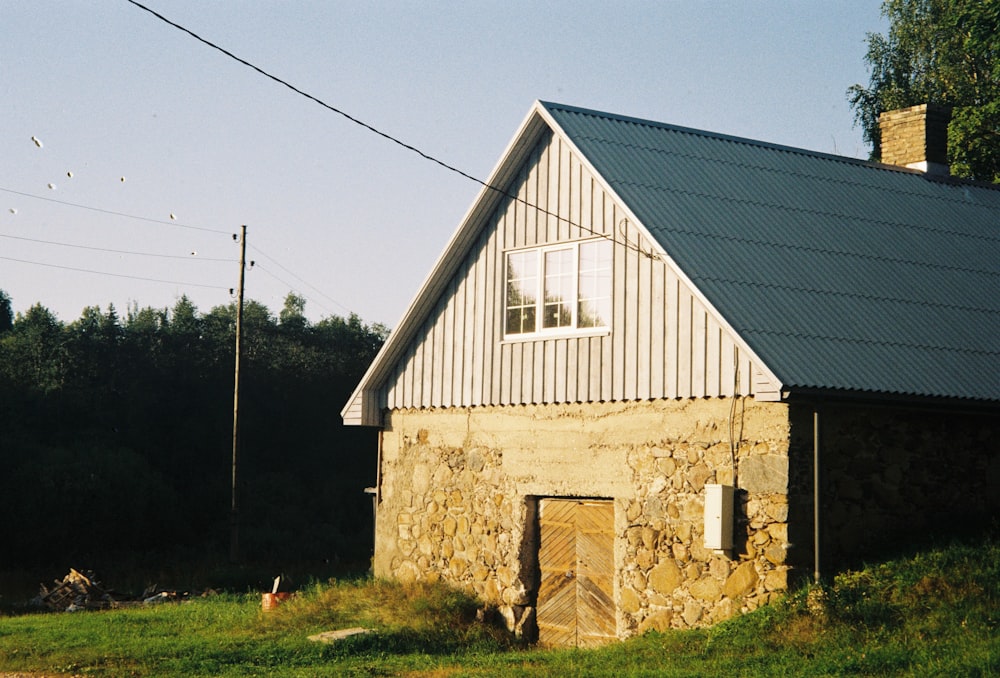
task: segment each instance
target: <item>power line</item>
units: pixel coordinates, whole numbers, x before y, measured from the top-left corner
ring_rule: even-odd
[[[229,231],[183,224],[175,221],[171,221],[156,219],[79,204],[10,189],[4,187],[0,187],[0,191],[44,201],[50,202],[106,214],[154,223],[158,223],[175,227],[229,235]]]
[[[189,225],[114,211],[82,204],[69,202],[2,187],[0,191],[67,206],[137,220],[206,232],[230,235],[231,231]],[[198,257],[194,259],[188,256],[159,254],[71,244],[4,234],[0,234],[0,237],[5,238],[71,248],[130,255],[177,259],[232,263],[236,260],[222,258]],[[341,303],[331,298],[313,285],[306,281],[259,248],[252,246],[261,256],[266,258],[326,299],[349,312],[353,312]],[[122,277],[134,277],[101,272],[17,259],[7,257],[6,260],[102,275]],[[290,288],[295,287],[265,269],[270,276]],[[313,298],[314,302],[324,310],[330,311]],[[136,278],[142,280],[160,281],[143,278]]]
[[[275,259],[251,244],[250,247],[262,256],[269,260],[284,271],[332,303],[343,309],[349,313],[353,312],[350,308],[329,296],[299,276],[291,270],[283,265]],[[265,270],[266,273],[286,285],[293,287],[272,273]]]
[[[275,280],[276,280],[293,292],[298,293],[300,292],[292,285],[265,268],[257,264],[254,268],[255,270],[259,270],[268,275]],[[316,301],[316,304],[324,311],[330,314],[330,310]],[[308,299],[311,301],[315,301],[314,299]],[[301,295],[305,297],[305,294]]]
[[[197,287],[212,289],[229,289],[217,285],[213,285],[160,279],[129,275],[112,273],[81,268],[65,266],[47,263],[0,256],[0,260],[6,260],[26,264],[92,274],[97,275],[130,279],[150,282]]]
[[[381,137],[423,158],[505,197],[534,209],[543,215],[551,217],[592,234],[616,242],[614,235],[599,232],[532,203],[504,189],[495,186],[433,156],[357,118],[253,64],[168,18],[135,0],[126,1],[149,13],[163,22],[187,34],[200,42],[279,84]],[[627,241],[620,243],[650,258],[654,258],[655,254]]]
[[[236,263],[234,259],[202,257],[194,257],[191,255],[173,255],[134,251],[122,250],[81,245],[16,236],[5,234],[0,234],[0,238],[5,238],[17,240],[84,250],[130,255],[174,259],[181,259],[190,261],[211,262],[219,262]]]

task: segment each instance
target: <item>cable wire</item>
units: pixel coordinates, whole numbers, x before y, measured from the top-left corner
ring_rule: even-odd
[[[305,280],[254,245],[249,245],[250,248],[273,263],[287,273],[295,278],[332,303],[350,313],[354,313],[351,309],[326,294]],[[290,287],[293,287],[272,273],[265,270],[271,276]]]
[[[551,217],[594,235],[616,242],[614,236],[596,231],[532,203],[504,189],[498,187],[439,159],[359,119],[251,63],[229,51],[135,0],[126,0],[131,4],[149,13],[158,19],[254,71],[375,134],[417,155],[502,196],[536,210],[543,215]],[[626,241],[624,246],[652,259],[657,258],[654,252],[645,250]]]
[[[32,194],[3,187],[0,187],[0,191],[44,201],[50,202],[106,214],[154,223],[163,224],[176,227],[195,230],[229,235],[229,231],[217,229],[182,224],[175,221],[162,220],[109,210]]]
[[[87,269],[26,260],[2,256],[0,256],[0,260],[11,261],[26,264],[42,266],[59,269],[105,276],[123,278],[151,282],[221,290],[229,289],[216,285],[212,285],[160,279],[98,271]]]
[[[307,297],[292,285],[258,263],[254,268],[254,270],[259,270],[285,286],[294,293],[306,298],[307,301],[313,301],[322,310],[331,315],[331,311],[321,303],[315,301],[315,299]]]
[[[174,259],[181,259],[191,261],[238,263],[238,260],[222,258],[199,257],[190,255],[174,255],[122,250],[81,245],[44,240],[4,234],[0,233],[0,238],[4,238],[37,243],[91,251],[96,251],[119,254]]]
[[[229,235],[230,231],[205,227],[201,227],[114,211],[37,195],[0,186],[0,191],[77,208],[126,218],[213,233]],[[193,258],[189,256],[159,254],[71,244],[4,234],[0,234],[0,238],[5,238],[71,248],[120,254],[177,259],[233,263],[239,263],[236,259],[201,257]],[[259,248],[251,245],[254,250],[331,302],[349,312],[354,312],[303,279]],[[117,274],[69,267],[4,257],[11,261],[103,275],[135,278],[132,276],[121,276]],[[294,287],[272,273],[265,271],[269,275],[290,288]],[[136,278],[156,282],[171,282],[145,278]],[[322,304],[311,298],[322,309],[329,312]]]

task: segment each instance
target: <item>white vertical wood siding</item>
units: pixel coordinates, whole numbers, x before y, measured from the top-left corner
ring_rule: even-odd
[[[556,135],[548,134],[535,148],[510,189],[522,199],[542,209],[529,208],[524,202],[507,200],[499,206],[379,392],[382,408],[411,408],[548,403],[752,395],[757,387],[754,365],[739,354],[735,342],[685,284],[663,262],[640,253],[652,249],[618,207]],[[516,341],[503,341],[504,255],[508,249],[594,237],[590,230],[614,238],[614,286],[612,331],[608,335]],[[564,215],[569,221],[557,219],[540,210]]]

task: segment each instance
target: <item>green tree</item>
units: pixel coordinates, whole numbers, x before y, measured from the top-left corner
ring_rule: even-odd
[[[949,127],[948,153],[953,175],[994,182],[1000,181],[1000,0],[884,0],[881,13],[890,21],[887,35],[872,33],[867,34],[868,49],[865,59],[871,69],[868,87],[856,84],[848,89],[848,98],[855,113],[855,122],[862,127],[865,139],[872,147],[871,157],[876,160],[881,157],[881,140],[878,119],[882,112],[925,103],[936,103],[952,107],[952,121]]]
[[[9,295],[4,291],[0,289],[0,335],[1,335],[13,329],[14,316],[12,308],[12,301]]]
[[[18,313],[11,331],[4,334],[3,347],[3,358],[0,362],[0,367],[14,383],[28,389],[46,392],[60,388],[65,381],[67,356],[64,327],[54,314],[40,304],[35,304],[23,314]]]
[[[304,314],[306,299],[298,295],[293,292],[289,292],[285,299],[283,307],[279,315],[279,321],[282,328],[287,330],[300,331],[307,327],[308,322]]]

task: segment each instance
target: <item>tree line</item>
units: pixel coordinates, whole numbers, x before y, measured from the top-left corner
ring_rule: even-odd
[[[869,85],[854,84],[848,91],[848,99],[855,113],[855,118],[872,150],[871,156],[875,161],[881,158],[881,135],[878,116],[883,112],[926,103],[942,104],[951,108],[952,116],[948,131],[948,156],[952,175],[989,182],[1000,182],[1000,2],[996,0],[883,0],[881,12],[890,25],[886,34],[868,33],[865,59],[869,67]]]
[[[125,553],[228,553],[231,476],[236,305],[218,306],[203,314],[184,296],[170,309],[130,308],[122,318],[114,308],[86,307],[79,318],[66,324],[39,303],[14,316],[10,297],[0,290],[0,463],[3,473],[0,570],[57,562],[69,564]],[[372,508],[364,489],[375,477],[374,432],[342,425],[339,411],[387,336],[385,326],[364,324],[356,315],[329,317],[313,324],[304,315],[305,300],[291,293],[277,316],[254,300],[244,304],[241,372],[239,478],[241,554],[253,560],[366,562],[371,550]]]

